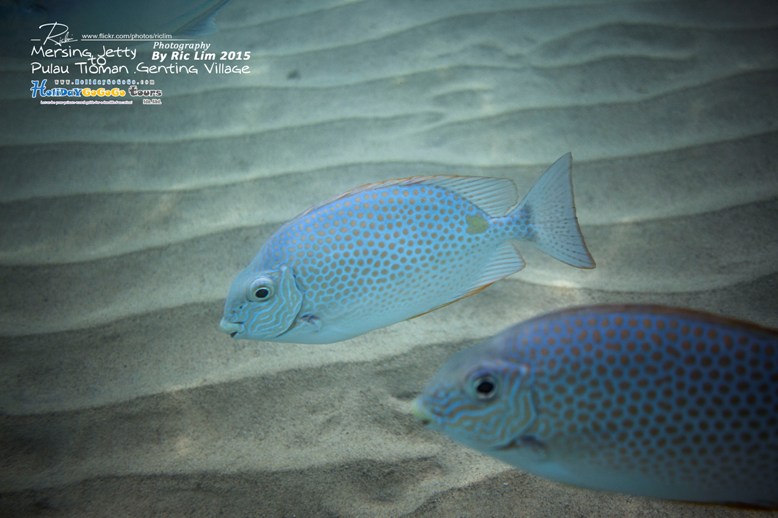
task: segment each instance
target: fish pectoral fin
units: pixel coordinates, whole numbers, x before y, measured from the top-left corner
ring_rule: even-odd
[[[297,329],[303,326],[312,327],[314,332],[320,332],[322,327],[322,323],[320,319],[316,316],[311,314],[301,314],[295,319],[289,329],[285,330],[282,334],[286,333],[293,329]]]
[[[322,327],[322,323],[320,319],[316,316],[311,314],[302,314],[298,320],[302,323],[308,325],[313,326],[315,332],[319,332]]]
[[[502,450],[521,448],[528,448],[537,453],[544,453],[547,448],[546,444],[539,438],[533,435],[527,434],[515,438],[503,445],[495,449]]]
[[[529,460],[533,463],[545,463],[549,461],[550,455],[550,451],[547,443],[537,436],[530,434],[523,434],[512,439],[508,442],[494,447],[494,454],[499,458],[505,455],[511,456],[518,455],[527,460]]]

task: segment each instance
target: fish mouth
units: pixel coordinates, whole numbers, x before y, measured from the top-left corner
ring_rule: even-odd
[[[429,426],[432,422],[432,417],[430,413],[425,409],[418,398],[411,403],[411,414],[424,426]]]
[[[220,322],[219,327],[221,331],[228,334],[233,338],[241,332],[243,331],[243,322],[231,322],[222,317]]]

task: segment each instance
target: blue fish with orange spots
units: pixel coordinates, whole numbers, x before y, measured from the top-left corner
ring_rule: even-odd
[[[534,474],[577,486],[668,499],[778,507],[778,331],[697,311],[657,306],[624,305],[573,308],[544,315],[514,326],[486,342],[457,353],[448,360],[413,403],[413,413],[427,425],[464,444]]]
[[[284,225],[268,240],[248,267],[237,276],[229,290],[220,329],[236,338],[301,343],[324,343],[340,341],[419,315],[472,294],[525,267],[516,243],[527,240],[557,259],[578,268],[594,268],[594,262],[584,243],[575,213],[571,179],[571,156],[569,152],[552,165],[519,203],[514,182],[498,178],[442,176],[406,178],[363,186],[307,211]]]

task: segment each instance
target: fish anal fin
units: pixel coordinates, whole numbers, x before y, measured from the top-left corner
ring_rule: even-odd
[[[482,285],[488,285],[519,271],[525,267],[525,263],[517,247],[517,242],[513,240],[510,240],[500,243],[495,252],[482,271],[480,276],[471,289],[474,289]]]
[[[418,314],[411,317],[409,319],[414,319],[423,316],[459,301],[463,299],[477,294],[489,287],[492,283],[482,285],[454,299]]]
[[[460,300],[467,297],[474,295],[482,291],[495,282],[524,268],[525,264],[516,246],[516,242],[511,240],[501,243],[497,248],[494,253],[481,272],[480,276],[462,292],[457,294],[447,301],[431,309],[415,315],[410,318],[416,318]]]

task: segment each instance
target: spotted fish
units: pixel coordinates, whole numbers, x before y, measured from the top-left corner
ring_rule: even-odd
[[[407,178],[363,186],[307,211],[287,223],[272,235],[246,269],[239,273],[229,290],[220,329],[234,337],[281,342],[322,343],[341,341],[419,315],[476,292],[525,266],[515,244],[519,241],[529,241],[558,260],[579,268],[595,267],[581,235],[574,208],[571,180],[571,154],[559,158],[542,176],[519,204],[514,182],[499,178],[440,176]]]
[[[451,356],[413,404],[413,411],[421,420],[455,440],[529,472],[561,482],[584,487],[660,498],[778,507],[778,331],[702,313],[668,307],[627,305],[582,307],[552,313],[518,324],[489,340]]]

